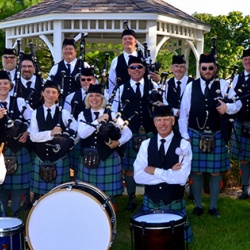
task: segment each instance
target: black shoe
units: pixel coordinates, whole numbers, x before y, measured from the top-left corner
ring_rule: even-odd
[[[241,200],[245,200],[249,198],[249,195],[247,193],[243,192],[242,192],[240,196],[237,197],[237,199]]]
[[[125,209],[126,210],[132,212],[136,209],[137,205],[135,201],[130,200],[127,205]]]
[[[199,207],[195,207],[193,211],[193,214],[199,216],[200,216],[204,213],[204,209]]]
[[[218,218],[222,217],[220,215],[220,214],[216,208],[211,208],[213,209],[209,209],[209,211],[208,211],[211,216],[216,216]]]

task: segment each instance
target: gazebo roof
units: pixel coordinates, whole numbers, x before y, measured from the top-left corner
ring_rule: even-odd
[[[65,14],[88,13],[155,13],[167,15],[175,18],[179,18],[187,21],[195,23],[203,24],[205,23],[197,19],[178,9],[164,1],[160,0],[137,0],[136,2],[131,0],[101,0],[97,1],[82,0],[46,0],[7,18],[1,21],[11,21],[20,19],[33,17],[42,15],[55,14],[59,14],[61,13]]]

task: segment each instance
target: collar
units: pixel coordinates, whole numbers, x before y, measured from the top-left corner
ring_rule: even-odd
[[[64,59],[64,63],[66,67],[68,63],[69,64],[72,66],[76,64],[77,60],[77,58],[74,59],[74,60],[70,62],[66,62]]]
[[[137,57],[138,55],[137,51],[135,50],[130,54],[126,53],[128,52],[123,51],[123,54],[126,62],[128,65],[129,56],[131,55]]]
[[[140,82],[140,85],[143,86],[144,84],[144,79],[143,77],[140,81],[135,81],[131,79],[130,81],[131,87],[134,87],[135,86],[137,82]]]
[[[162,138],[158,132],[157,137],[158,142],[162,142],[159,140],[164,139],[167,141],[165,142],[170,142],[172,139],[174,135],[173,130],[168,136],[163,138],[163,136]]]

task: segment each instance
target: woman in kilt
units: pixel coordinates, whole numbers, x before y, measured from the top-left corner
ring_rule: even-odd
[[[114,113],[107,109],[105,109],[106,105],[106,100],[103,94],[103,88],[101,84],[96,85],[90,85],[89,88],[88,93],[85,99],[85,103],[86,109],[78,115],[78,134],[82,139],[81,144],[83,153],[79,163],[77,179],[89,183],[98,188],[111,197],[114,208],[116,210],[115,196],[122,194],[124,189],[123,186],[122,175],[121,158],[118,152],[122,147],[131,137],[132,133],[126,125],[120,132],[118,128],[124,124],[123,120]],[[105,139],[101,136],[105,129],[106,124],[116,118],[117,118],[112,131],[117,130],[120,134],[115,139],[113,138],[105,142]],[[87,156],[91,151],[95,158],[90,161]]]
[[[182,137],[191,141],[193,155],[191,169],[191,174],[194,198],[196,206],[192,213],[198,216],[202,215],[204,211],[202,204],[203,176],[205,172],[209,174],[210,199],[209,214],[218,218],[220,217],[217,207],[217,203],[220,191],[221,173],[229,170],[230,166],[228,153],[228,149],[225,144],[225,139],[222,135],[223,126],[221,116],[225,114],[235,114],[241,107],[241,102],[237,101],[232,103],[226,103],[222,101],[226,96],[231,99],[236,95],[232,88],[231,88],[227,96],[228,84],[224,79],[216,79],[216,75],[218,68],[213,54],[200,54],[199,70],[201,77],[188,84],[185,89],[181,103],[179,125],[180,130]]]
[[[2,200],[5,212],[7,212],[9,195],[11,198],[12,217],[19,216],[21,202],[21,196],[29,189],[30,183],[31,160],[29,152],[25,144],[29,133],[27,131],[32,112],[32,110],[23,98],[10,96],[9,92],[13,87],[8,74],[6,71],[1,71],[0,74],[0,143],[4,142],[4,146],[3,153],[6,161],[11,163],[4,182],[0,187],[0,199]],[[8,170],[7,163],[6,166]]]
[[[31,191],[39,195],[43,195],[45,194],[55,187],[63,183],[70,181],[70,174],[68,152],[73,147],[77,128],[77,122],[72,118],[67,110],[61,109],[61,104],[57,105],[60,93],[58,87],[54,82],[47,80],[43,87],[42,94],[45,103],[37,109],[33,111],[31,119],[30,130],[30,137],[32,142],[34,143],[35,157],[32,169],[31,187]]]
[[[249,197],[248,190],[249,186],[250,174],[250,109],[249,105],[250,101],[250,49],[243,50],[242,63],[244,68],[244,72],[240,73],[239,75],[235,76],[233,83],[235,87],[235,91],[240,99],[242,103],[242,107],[236,115],[236,117],[234,125],[235,129],[235,133],[232,133],[232,138],[230,150],[231,150],[231,157],[239,160],[240,162],[241,177],[242,185],[242,192],[238,198],[241,199],[248,199]]]

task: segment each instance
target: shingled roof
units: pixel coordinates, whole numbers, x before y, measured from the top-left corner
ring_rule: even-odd
[[[7,18],[1,21],[9,21],[49,14],[57,14],[64,13],[62,14],[92,13],[156,13],[170,16],[175,18],[179,18],[191,22],[205,24],[197,19],[178,9],[164,1],[160,0],[135,0],[137,1],[129,0],[76,0],[44,0],[44,1]]]

